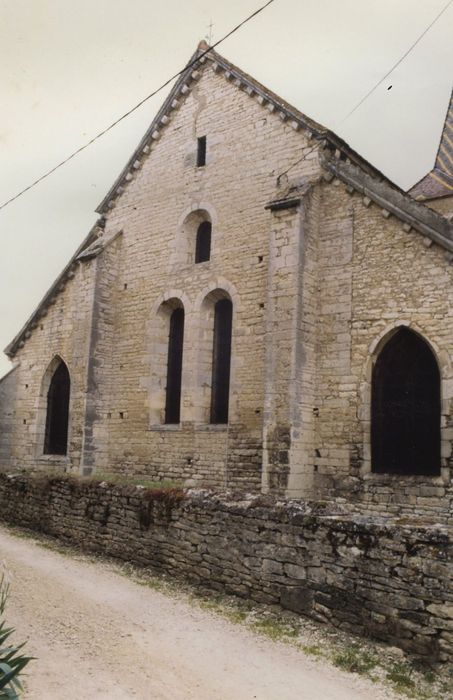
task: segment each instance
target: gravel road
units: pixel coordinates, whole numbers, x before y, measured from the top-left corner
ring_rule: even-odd
[[[121,575],[113,564],[64,555],[44,547],[36,541],[15,536],[5,528],[0,528],[0,557],[11,576],[11,595],[7,611],[7,622],[15,626],[17,641],[28,639],[27,651],[38,658],[28,668],[25,698],[29,700],[123,700],[129,698],[148,700],[364,700],[390,697],[367,680],[345,673],[305,655],[294,647],[262,638],[240,625],[235,625],[209,612],[190,604],[185,595],[175,598],[141,585]]]

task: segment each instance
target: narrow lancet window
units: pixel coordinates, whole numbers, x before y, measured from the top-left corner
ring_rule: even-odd
[[[210,259],[211,245],[211,235],[212,227],[210,222],[204,221],[199,226],[197,230],[195,254],[195,263],[199,263],[207,261]]]
[[[230,375],[232,329],[232,302],[228,299],[221,299],[215,304],[214,319],[213,353],[212,366],[212,382],[211,399],[210,422],[214,424],[223,424],[228,423]]]
[[[66,365],[62,360],[54,373],[51,380],[47,396],[47,407],[44,450],[44,454],[66,455],[67,450],[69,410],[70,388],[70,376]]]
[[[202,167],[206,165],[206,156],[207,140],[206,136],[202,136],[197,139],[197,167]]]
[[[181,388],[184,328],[184,308],[177,308],[171,313],[169,329],[167,371],[165,417],[165,424],[178,424],[180,420]]]
[[[379,473],[389,473],[405,475],[440,475],[440,375],[437,362],[429,346],[420,336],[406,328],[400,328],[388,341],[377,358],[372,377],[372,413],[371,432],[372,454],[372,471]]]

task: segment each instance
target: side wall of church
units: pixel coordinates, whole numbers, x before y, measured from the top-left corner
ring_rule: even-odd
[[[451,494],[453,427],[453,372],[451,362],[451,349],[453,345],[453,269],[444,250],[414,230],[406,232],[397,218],[387,218],[380,208],[372,204],[368,208],[359,194],[348,195],[344,185],[322,184],[322,203],[319,233],[319,285],[320,303],[318,323],[317,430],[317,446],[314,454],[315,490],[317,494],[355,496],[369,502],[391,507],[392,503],[402,503],[410,506],[448,508]],[[422,336],[432,349],[440,369],[441,383],[441,475],[436,477],[372,474],[370,435],[371,407],[371,378],[373,363],[392,330],[404,325]]]
[[[65,286],[54,298],[53,303],[46,308],[22,348],[18,350],[15,360],[19,363],[14,373],[16,385],[15,412],[11,450],[11,465],[19,467],[52,467],[69,469],[78,467],[81,460],[85,410],[87,362],[91,322],[95,260],[78,265],[73,278],[68,280]],[[71,381],[68,446],[67,456],[43,455],[47,402],[48,376],[58,356],[67,364]]]

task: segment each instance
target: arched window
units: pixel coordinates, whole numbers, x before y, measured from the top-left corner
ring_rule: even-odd
[[[213,345],[211,397],[210,422],[216,424],[228,423],[231,352],[232,326],[232,302],[228,299],[223,298],[216,302],[214,309],[214,322]]]
[[[372,449],[372,471],[379,473],[435,475],[440,474],[440,374],[436,360],[428,344],[417,334],[406,328],[400,328],[388,341],[379,355],[373,370],[372,381],[371,441]]]
[[[179,307],[173,310],[170,317],[169,328],[168,346],[166,391],[165,412],[165,424],[176,424],[180,422],[181,387],[182,373],[183,346],[184,330],[184,309]]]
[[[47,408],[44,447],[44,454],[66,455],[67,450],[69,410],[70,388],[70,378],[68,369],[65,363],[61,360],[56,369],[51,379],[47,396]]]
[[[207,261],[210,259],[211,245],[211,231],[212,229],[210,221],[203,221],[198,227],[196,237],[195,259],[195,263],[199,263]]]

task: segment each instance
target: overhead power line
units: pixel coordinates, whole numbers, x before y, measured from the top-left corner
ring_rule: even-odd
[[[418,37],[404,54],[376,84],[369,90],[351,110],[346,116],[341,123],[342,124],[360,107],[391,74],[405,59],[445,12],[453,2],[453,0],[449,0],[449,1],[432,21]]]
[[[169,78],[159,87],[145,97],[143,99],[83,145],[78,148],[72,153],[33,182],[15,195],[0,205],[0,211],[41,182],[67,163],[80,153],[86,149],[108,132],[138,109],[145,103],[165,88],[173,81],[198,62],[204,56],[214,49],[250,21],[272,4],[276,0],[270,0],[252,13],[206,50],[202,51],[196,58],[175,74]]]
[[[17,194],[0,205],[0,211],[20,197],[56,171],[79,154],[138,109],[146,102],[165,88],[175,79],[195,64],[204,56],[214,49],[252,19],[265,10],[265,9],[276,0],[270,0],[261,6],[206,50],[202,52],[191,62],[178,72],[168,79],[159,87],[104,129],[82,146],[77,149],[62,161],[41,176]],[[344,118],[340,124],[344,123],[374,92],[405,59],[449,7],[453,2],[453,0],[449,1],[403,55],[390,69],[361,99]],[[279,175],[278,179],[304,160],[315,148],[314,148],[290,165],[288,169]]]
[[[449,0],[449,1],[432,21],[412,44],[404,54],[391,68],[364,96],[351,110],[338,125],[339,126],[343,124],[373,93],[390,75],[404,60],[449,7],[453,2],[453,0]],[[315,146],[293,163],[277,177],[277,181],[284,175],[291,171],[295,167],[305,160],[313,151],[318,146]],[[392,87],[391,85],[388,89]]]

